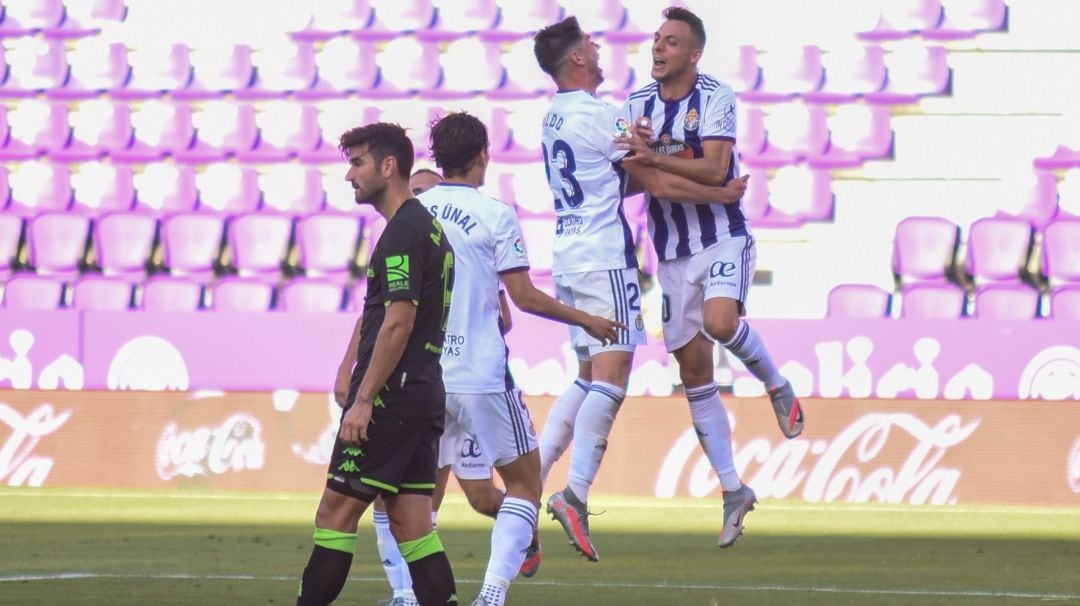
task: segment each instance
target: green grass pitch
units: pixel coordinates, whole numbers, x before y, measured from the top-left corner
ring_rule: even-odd
[[[542,515],[543,565],[537,577],[519,580],[510,588],[509,605],[584,604],[588,606],[774,604],[1016,604],[1040,602],[1080,605],[1080,509],[819,504],[765,500],[746,519],[746,535],[731,550],[714,547],[721,509],[718,500],[622,498],[594,494],[592,508],[607,512],[590,520],[602,562],[588,563],[571,551],[558,525]],[[300,574],[311,548],[311,522],[318,495],[171,491],[166,492],[0,488],[0,605],[293,604]],[[485,569],[491,521],[469,511],[460,495],[451,495],[440,516],[440,532],[454,568],[462,604],[470,603]],[[375,548],[370,519],[361,521],[360,540],[350,579],[337,604],[370,605],[390,595]]]

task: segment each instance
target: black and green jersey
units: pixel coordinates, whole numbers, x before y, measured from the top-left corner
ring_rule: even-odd
[[[352,394],[356,391],[370,363],[377,335],[384,320],[386,307],[396,300],[413,301],[418,307],[412,332],[400,361],[376,401],[376,414],[404,417],[427,417],[443,413],[445,407],[440,362],[454,276],[454,255],[440,225],[416,199],[409,199],[388,222],[370,258],[367,275],[368,288],[364,306],[357,360],[352,379]]]

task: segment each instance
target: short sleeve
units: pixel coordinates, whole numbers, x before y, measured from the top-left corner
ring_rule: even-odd
[[[602,102],[599,108],[593,115],[593,132],[592,136],[598,147],[601,154],[612,163],[619,162],[629,151],[618,149],[615,144],[615,139],[628,133],[631,122],[621,109],[610,104]]]
[[[387,226],[380,239],[383,267],[376,268],[376,274],[382,282],[381,286],[388,302],[399,300],[419,300],[423,278],[424,253],[422,240],[414,229],[403,221],[392,221]]]
[[[736,113],[735,96],[732,89],[727,86],[720,86],[711,97],[706,107],[701,136],[703,140],[716,139],[730,140],[734,142],[736,137]]]
[[[507,206],[501,209],[496,223],[494,237],[495,259],[496,270],[500,273],[529,268],[529,262],[519,221],[511,208]]]

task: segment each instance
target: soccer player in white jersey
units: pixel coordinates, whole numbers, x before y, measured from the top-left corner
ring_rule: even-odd
[[[649,232],[659,259],[658,278],[663,291],[665,344],[679,363],[681,377],[701,443],[720,480],[724,492],[725,518],[719,541],[721,547],[731,546],[741,534],[743,518],[757,500],[751,488],[742,484],[733,462],[730,426],[713,377],[713,338],[744,362],[748,371],[765,383],[783,434],[790,439],[803,431],[803,410],[791,387],[771,359],[760,336],[742,318],[756,260],[755,242],[739,203],[687,206],[651,190],[647,191]],[[624,163],[650,166],[706,184],[720,184],[737,175],[735,95],[729,86],[696,70],[705,44],[705,30],[701,19],[685,8],[671,7],[662,13],[666,19],[654,36],[652,76],[656,81],[629,95],[626,118],[641,128],[623,147],[636,153]],[[651,145],[636,136],[644,131]]]
[[[455,253],[455,283],[441,359],[447,402],[447,414],[479,440],[479,449],[487,464],[497,469],[507,490],[492,530],[491,551],[484,582],[473,606],[503,606],[508,587],[518,573],[533,537],[541,493],[540,468],[537,439],[528,410],[509,372],[507,350],[499,320],[499,280],[515,304],[524,311],[580,327],[601,342],[614,341],[625,325],[568,307],[533,287],[528,271],[529,264],[519,223],[513,208],[478,192],[482,185],[489,160],[487,130],[478,119],[465,113],[451,113],[439,120],[431,129],[432,152],[437,165],[442,169],[445,181],[418,197],[440,223]]]
[[[626,392],[635,346],[646,342],[640,308],[641,292],[631,231],[623,213],[622,200],[628,181],[619,163],[627,152],[616,148],[612,139],[618,134],[629,134],[630,126],[619,109],[596,98],[596,90],[604,77],[598,63],[598,47],[580,27],[575,17],[570,17],[539,32],[534,39],[534,51],[541,69],[553,77],[559,89],[543,122],[543,151],[557,219],[553,266],[557,295],[563,302],[591,313],[613,316],[629,326],[614,343],[606,345],[576,330],[570,336],[580,364],[578,380],[556,401],[548,418],[541,440],[542,474],[546,478],[547,472],[573,439],[568,486],[550,496],[546,510],[562,525],[574,547],[592,562],[600,559],[589,535],[587,500],[607,445],[607,439]],[[650,188],[680,200],[738,200],[743,189],[702,186],[643,166],[632,171],[631,176]]]

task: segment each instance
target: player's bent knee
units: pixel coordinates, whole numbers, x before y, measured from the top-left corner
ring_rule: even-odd
[[[738,328],[739,322],[739,316],[733,316],[723,315],[715,318],[707,318],[704,323],[704,327],[707,333],[713,338],[722,343],[728,343],[733,339]]]

